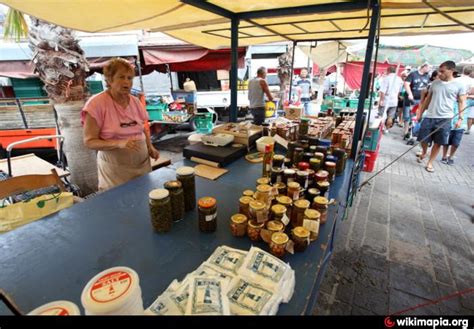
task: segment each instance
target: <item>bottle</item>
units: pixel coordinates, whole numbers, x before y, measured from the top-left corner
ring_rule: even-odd
[[[273,155],[273,146],[269,144],[268,143],[265,147],[265,151],[263,160],[263,164],[262,177],[266,177],[270,178],[271,176],[271,172]]]

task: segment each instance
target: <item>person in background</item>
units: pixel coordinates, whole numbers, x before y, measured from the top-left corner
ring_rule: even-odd
[[[257,71],[257,76],[249,81],[248,87],[248,91],[249,107],[253,116],[253,123],[256,125],[261,125],[265,120],[265,94],[269,101],[273,101],[273,98],[268,87],[268,85],[265,79],[266,77],[267,71],[265,67],[260,67]]]
[[[404,140],[410,138],[409,130],[410,116],[410,112],[413,106],[420,103],[421,95],[421,91],[428,85],[429,81],[429,75],[430,67],[428,63],[425,63],[417,70],[410,73],[407,77],[404,83],[405,93],[405,105],[403,113],[404,129]]]
[[[405,93],[404,84],[403,84],[400,92],[398,97],[397,112],[397,119],[396,121],[399,127],[403,127],[403,119],[404,103]],[[403,71],[400,76],[400,77],[404,83],[408,74],[408,72],[407,71]]]
[[[446,61],[440,65],[438,72],[439,80],[432,83],[426,99],[423,103],[420,103],[420,107],[417,113],[417,120],[420,121],[425,110],[427,107],[427,112],[421,123],[420,129],[418,135],[418,140],[421,142],[423,151],[418,160],[420,163],[426,155],[429,142],[434,141],[429,160],[425,168],[429,172],[434,172],[433,166],[433,162],[436,158],[442,145],[447,145],[451,128],[451,120],[454,115],[454,102],[458,102],[459,108],[464,108],[465,98],[465,88],[453,75],[455,68],[455,63],[452,61]],[[455,130],[461,127],[463,117],[461,112],[454,126]]]
[[[466,109],[464,114],[467,118],[467,122],[465,134],[469,134],[472,126],[474,122],[474,79],[473,77],[474,73],[473,66],[465,66],[463,69],[462,76],[458,78],[466,87],[466,93],[467,97],[466,104],[467,109]]]
[[[311,84],[311,80],[307,78],[308,73],[307,69],[303,68],[300,72],[300,77],[296,82],[296,86],[298,86],[299,87],[301,92],[300,99],[304,106],[304,111],[305,115],[310,115],[311,107],[311,97],[312,91]]]
[[[380,95],[379,108],[379,115],[381,118],[386,111],[387,117],[384,132],[388,132],[388,130],[392,127],[394,118],[395,118],[398,102],[398,97],[401,89],[403,85],[403,82],[401,78],[397,76],[396,71],[396,67],[390,65],[387,69],[387,74],[380,84],[379,95]]]
[[[121,58],[111,59],[104,69],[104,73],[107,84],[107,90],[90,98],[85,105],[81,113],[84,130],[84,143],[89,148],[98,151],[97,156],[99,191],[103,191],[124,183],[151,171],[150,157],[158,160],[159,153],[153,146],[150,140],[149,130],[144,128],[148,122],[148,114],[138,99],[130,94],[134,73],[134,67],[127,61]]]

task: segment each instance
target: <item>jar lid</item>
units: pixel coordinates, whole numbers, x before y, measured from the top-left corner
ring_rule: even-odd
[[[326,167],[336,167],[336,163],[331,161],[326,161],[325,164]]]
[[[327,155],[326,160],[329,161],[333,162],[337,162],[337,158],[338,159],[336,156],[332,155]]]
[[[285,175],[293,175],[297,172],[295,170],[291,169],[285,169],[284,172]]]
[[[271,186],[266,184],[261,184],[263,185],[258,185],[256,189],[257,189],[258,192],[263,193],[268,193],[270,192],[272,188]]]
[[[290,197],[282,195],[283,196],[279,196],[276,198],[277,202],[285,205],[291,205],[292,203],[292,199]]]
[[[283,155],[277,154],[273,156],[273,159],[278,160],[284,160],[285,157]]]
[[[318,195],[320,194],[320,190],[316,188],[310,188],[308,191],[309,194],[314,195]]]
[[[250,220],[248,223],[249,226],[253,228],[263,228],[265,223],[264,222],[260,223],[255,220]]]
[[[328,172],[324,170],[322,170],[318,171],[315,175],[317,177],[323,179],[323,178],[327,178],[329,174]]]
[[[265,208],[265,204],[263,202],[255,200],[254,200],[250,202],[250,207],[253,209],[258,211],[259,210],[263,210]]]
[[[149,192],[149,198],[155,200],[160,200],[165,198],[169,196],[169,191],[165,189],[155,189]]]
[[[54,301],[43,305],[35,309],[28,313],[28,315],[45,315],[60,316],[77,315],[81,315],[79,309],[77,305],[69,301],[61,300],[57,300],[59,301]]]
[[[204,208],[211,208],[215,206],[217,202],[217,201],[215,198],[211,197],[203,197],[199,199],[198,203],[199,207]]]
[[[164,184],[164,187],[167,189],[175,189],[182,188],[182,183],[179,181],[175,180],[173,181],[169,181]]]
[[[295,201],[294,205],[299,208],[308,208],[310,206],[310,202],[308,200],[304,199],[300,199],[300,200]]]
[[[297,182],[291,182],[287,184],[288,188],[293,189],[298,189],[300,188],[300,184]]]
[[[280,183],[276,183],[272,185],[278,189],[281,189],[286,188],[286,184],[282,182],[278,182]]]
[[[246,222],[247,220],[247,216],[243,214],[236,214],[231,217],[231,221],[237,224],[241,224]]]
[[[295,150],[295,152],[302,152],[305,150],[301,147],[297,147],[293,150]],[[301,142],[303,142],[302,140]]]
[[[253,197],[247,196],[242,196],[239,200],[240,203],[244,204],[248,204],[255,199],[251,198]]]
[[[254,191],[252,190],[245,190],[244,192],[243,190],[243,195],[246,196],[253,197],[254,193]]]
[[[309,172],[305,171],[297,171],[297,176],[309,176]]]
[[[324,153],[320,152],[315,152],[315,157],[320,158],[318,157],[324,158]]]
[[[281,222],[273,220],[267,222],[267,229],[271,231],[282,231],[284,228],[284,224]]]
[[[300,226],[293,228],[293,233],[296,237],[301,238],[308,238],[310,235],[310,231],[307,229],[301,226]]]
[[[262,177],[262,178],[257,179],[257,181],[256,181],[258,185],[264,185],[269,184],[270,180],[270,179],[266,177]]]
[[[301,161],[303,162],[299,162],[298,165],[298,169],[301,171],[307,170],[309,168],[310,164],[307,162]]]
[[[281,173],[283,172],[283,169],[279,167],[272,167],[272,172]]]
[[[289,240],[289,238],[287,234],[281,232],[277,232],[272,234],[271,241],[276,244],[278,244],[278,245],[287,243]]]
[[[274,205],[273,205],[271,209],[272,211],[273,212],[277,214],[282,214],[286,212],[287,210],[287,209],[284,205],[278,204]],[[278,199],[277,200],[278,202]]]
[[[286,162],[291,162],[291,159],[286,157],[285,157],[283,161]]]
[[[330,183],[326,180],[318,182],[317,181],[317,185],[321,187],[329,187],[330,185]]]
[[[329,201],[327,198],[320,196],[314,198],[314,202],[321,205],[326,205],[330,202]]]
[[[314,209],[306,209],[304,215],[306,217],[309,219],[311,219],[315,220],[320,218],[320,212]]]
[[[320,159],[316,158],[311,158],[310,161],[310,163],[317,164],[321,162]]]
[[[194,168],[186,166],[185,166],[178,168],[176,171],[177,174],[181,176],[186,176],[194,174],[195,171]]]

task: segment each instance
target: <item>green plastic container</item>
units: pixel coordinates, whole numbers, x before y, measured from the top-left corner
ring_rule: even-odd
[[[212,122],[213,114],[211,113],[198,113],[197,115],[196,113],[194,120],[196,128],[196,132],[198,133],[207,134],[211,133],[214,126]]]
[[[337,108],[339,109],[347,107],[347,101],[346,99],[338,98],[334,98],[333,103],[333,107],[334,109]]]
[[[164,112],[167,108],[168,107],[167,104],[158,104],[156,105],[147,105],[146,108],[149,115],[149,119],[151,120],[162,121],[163,119],[163,110]]]
[[[381,127],[377,128],[368,130],[364,139],[363,148],[368,151],[374,151],[376,150],[380,140],[381,136]]]
[[[349,99],[348,103],[348,107],[352,109],[357,109],[358,105],[359,99]]]
[[[104,90],[103,87],[102,81],[87,81],[87,85],[89,92],[93,95],[97,94],[103,91]]]

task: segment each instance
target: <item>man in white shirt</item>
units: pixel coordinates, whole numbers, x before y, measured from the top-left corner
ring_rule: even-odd
[[[396,67],[390,65],[387,69],[387,75],[382,81],[380,85],[379,93],[380,97],[379,106],[379,116],[383,116],[386,111],[387,115],[386,125],[386,131],[392,127],[396,112],[398,104],[398,97],[400,92],[403,85],[403,82],[401,78],[397,76],[396,71]]]
[[[473,73],[473,66],[465,66],[463,69],[462,76],[457,79],[463,83],[466,89],[466,93],[467,97],[466,105],[467,107],[465,115],[467,118],[467,128],[464,134],[469,134],[472,126],[474,122],[474,79],[471,77]]]

